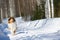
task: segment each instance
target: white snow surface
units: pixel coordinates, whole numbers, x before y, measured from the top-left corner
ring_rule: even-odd
[[[22,20],[22,18],[19,17],[18,18],[16,18],[16,23],[17,23],[17,30],[16,30],[16,35],[13,36],[11,34],[6,35],[9,36],[10,40],[59,40],[60,38],[59,38],[60,36],[59,36],[60,35],[59,33],[60,33],[60,18],[41,19],[41,20],[35,20],[35,21],[24,21],[24,20]],[[5,19],[3,20],[3,23],[7,24],[7,21],[8,19]],[[8,32],[8,29],[6,28],[4,31],[7,31]],[[59,34],[59,35],[58,34]]]

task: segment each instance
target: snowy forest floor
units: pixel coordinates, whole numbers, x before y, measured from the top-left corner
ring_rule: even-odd
[[[0,40],[60,40],[60,18],[56,18],[44,19],[32,21],[28,21],[27,23],[27,21],[23,21],[21,17],[17,17],[19,18],[16,18],[17,26],[18,29],[16,31],[16,35],[12,36],[11,34],[10,36],[10,30],[9,32],[8,27],[7,23],[8,25],[7,20],[9,19],[5,19],[2,21],[4,22],[0,24]]]

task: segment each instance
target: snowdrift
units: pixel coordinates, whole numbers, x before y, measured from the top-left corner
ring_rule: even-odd
[[[4,19],[2,24],[0,24],[0,29],[5,36],[6,34],[7,38],[8,36],[10,40],[59,40],[60,38],[60,18],[56,18],[44,19],[32,21],[28,21],[28,22],[21,19],[23,18],[19,17],[17,19],[16,17],[17,27],[18,29],[16,31],[16,35],[14,36],[10,35],[10,33],[8,29],[6,28],[8,27],[7,23],[8,25],[7,20],[9,19]]]

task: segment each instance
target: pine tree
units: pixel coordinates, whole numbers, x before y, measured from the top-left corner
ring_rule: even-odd
[[[31,20],[36,20],[45,18],[45,10],[44,3],[42,3],[42,4],[38,6],[37,3],[35,9],[33,12],[34,12],[33,18],[32,16]]]

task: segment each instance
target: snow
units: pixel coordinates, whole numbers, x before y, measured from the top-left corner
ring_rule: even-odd
[[[24,21],[24,20],[22,20],[22,17],[18,17],[18,18],[16,18],[16,22],[17,22],[17,30],[16,30],[16,35],[13,36],[10,34],[10,31],[8,30],[8,25],[7,24],[9,24],[7,22],[8,21],[8,18],[3,20],[3,23],[2,24],[0,24],[0,33],[2,33],[3,35],[2,36],[5,37],[6,36],[9,40],[60,40],[60,18],[41,19],[41,20],[35,20],[35,21]],[[3,36],[4,34],[5,36]],[[0,37],[1,38],[1,36]],[[0,34],[1,35],[1,34]]]

